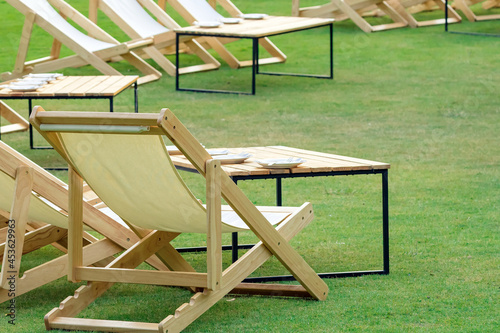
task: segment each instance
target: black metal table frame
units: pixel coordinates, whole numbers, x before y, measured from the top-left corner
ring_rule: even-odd
[[[500,38],[500,34],[483,33],[467,32],[453,31],[449,31],[448,26],[448,0],[445,0],[445,32],[447,32],[455,34],[462,34],[467,35],[478,36],[495,37]]]
[[[388,180],[388,169],[380,170],[366,170],[338,171],[311,173],[301,173],[279,174],[241,176],[231,176],[232,180],[236,183],[241,180],[276,179],[276,194],[277,206],[282,206],[282,179],[287,178],[296,178],[319,177],[349,175],[358,175],[381,174],[382,178],[382,241],[383,249],[382,253],[383,265],[383,269],[379,270],[350,271],[348,272],[331,272],[317,273],[322,278],[334,278],[353,277],[367,275],[389,275],[389,215]],[[238,245],[238,233],[232,233],[232,245],[224,245],[223,250],[232,250],[232,261],[235,262],[238,258],[238,249],[250,249],[254,244]],[[251,282],[255,283],[277,281],[293,281],[296,279],[291,275],[274,276],[252,277],[247,278],[242,282]],[[186,248],[178,248],[178,252],[199,252],[206,251],[206,247],[190,247]],[[176,166],[177,169],[195,173],[196,171],[184,167]]]
[[[32,111],[33,105],[33,100],[54,99],[109,99],[110,112],[114,112],[114,104],[113,100],[117,95],[111,96],[0,96],[0,99],[23,100],[28,100],[28,113],[30,116]],[[44,147],[35,147],[33,140],[33,132],[31,122],[29,125],[29,133],[30,149],[38,150],[49,149],[54,149],[48,146]],[[135,113],[138,113],[138,86],[137,81],[133,83],[134,91],[134,109]],[[1,134],[0,137],[1,140]]]
[[[248,95],[255,95],[256,91],[256,74],[280,76],[287,76],[306,77],[328,79],[333,79],[333,23],[328,23],[328,24],[312,27],[279,33],[270,34],[260,37],[254,37],[227,35],[222,36],[219,34],[202,33],[176,32],[176,91],[187,91],[213,93],[235,94]],[[180,88],[180,79],[179,70],[180,66],[179,59],[179,51],[180,37],[182,36],[191,36],[208,37],[227,38],[250,39],[252,40],[252,77],[251,92],[220,90],[184,88]],[[330,34],[329,43],[330,56],[329,63],[329,75],[302,74],[290,73],[268,72],[261,72],[258,60],[259,60],[259,39],[295,32],[308,30],[316,28],[326,27],[328,25]]]

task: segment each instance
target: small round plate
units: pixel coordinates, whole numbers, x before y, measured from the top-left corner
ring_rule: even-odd
[[[38,78],[51,79],[55,79],[64,75],[60,73],[30,73],[30,74],[23,76],[26,78]]]
[[[267,14],[259,13],[250,13],[248,14],[243,14],[242,13],[241,18],[245,19],[254,20],[258,20],[266,18],[268,16]]]
[[[194,26],[195,25],[201,28],[214,28],[218,27],[224,23],[217,21],[205,21],[203,22],[194,22]]]
[[[229,154],[229,150],[225,149],[207,149],[207,152],[212,156],[225,155]]]
[[[221,22],[225,24],[237,24],[243,21],[243,19],[241,18],[235,18],[232,17],[228,18],[221,18],[220,21]]]
[[[43,79],[32,79],[28,78],[26,79],[22,79],[18,81],[12,82],[9,84],[12,86],[27,86],[42,85],[47,83],[47,80]]]
[[[8,89],[15,91],[24,92],[35,91],[41,87],[40,85],[22,85],[18,86],[8,86]]]
[[[306,160],[299,158],[293,157],[291,158],[282,158],[268,159],[256,160],[254,161],[262,166],[262,167],[267,168],[277,168],[275,169],[293,168],[305,162],[306,162]]]
[[[242,163],[247,159],[253,155],[250,154],[245,152],[241,152],[243,153],[235,154],[221,155],[213,156],[213,159],[220,160],[222,165],[223,164],[237,164]]]

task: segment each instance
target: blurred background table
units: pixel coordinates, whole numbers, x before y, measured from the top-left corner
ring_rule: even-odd
[[[62,76],[33,91],[16,91],[6,88],[0,89],[0,100],[17,99],[24,99],[28,100],[28,114],[31,114],[33,106],[32,101],[42,99],[109,99],[109,104],[110,112],[114,112],[114,98],[124,90],[133,85],[134,89],[134,109],[137,114],[138,110],[138,103],[137,84],[138,76],[108,76],[103,75],[99,76]],[[30,135],[30,149],[51,149],[51,147],[34,147],[33,140],[33,132],[30,124],[29,137]],[[13,80],[2,83],[2,85],[15,81],[16,80]]]

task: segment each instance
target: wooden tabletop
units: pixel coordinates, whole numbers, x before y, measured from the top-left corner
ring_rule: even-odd
[[[175,32],[203,35],[228,36],[240,37],[259,38],[288,32],[304,30],[310,28],[324,26],[330,24],[334,21],[333,19],[319,18],[293,17],[281,16],[268,16],[259,20],[251,20],[247,19],[237,24],[224,24],[218,27],[212,28],[201,28],[196,26],[174,29]]]
[[[384,170],[390,168],[390,164],[362,159],[319,152],[283,146],[269,146],[265,147],[227,148],[231,153],[247,152],[253,155],[243,163],[239,164],[223,164],[222,168],[228,175],[233,176],[268,175],[273,174],[306,173],[333,172],[338,171]],[[298,157],[306,160],[306,162],[294,168],[286,169],[268,169],[255,162],[255,160],[273,158],[289,158],[292,157]],[[195,171],[195,170],[188,160],[182,155],[170,155],[174,165],[186,168]]]
[[[115,96],[138,80],[138,76],[108,76],[102,75],[100,76],[62,76],[53,81],[46,84],[34,91],[24,92],[10,90],[9,88],[0,89],[0,98],[18,97],[47,97],[56,96],[67,97],[71,96],[78,97],[110,97]],[[16,80],[10,80],[1,84],[7,84]]]

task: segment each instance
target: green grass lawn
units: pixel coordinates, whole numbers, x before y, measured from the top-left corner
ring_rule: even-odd
[[[226,297],[187,328],[187,332],[496,332],[500,330],[499,291],[500,139],[499,54],[500,38],[447,34],[442,26],[415,29],[405,28],[366,35],[349,20],[334,24],[335,80],[264,76],[257,77],[257,96],[247,96],[175,92],[173,77],[167,77],[139,88],[140,112],[158,112],[165,107],[170,108],[206,147],[271,145],[285,145],[389,163],[391,275],[326,280],[331,292],[325,302],[259,297]],[[284,180],[284,205],[298,205],[310,200],[315,210],[315,221],[291,242],[316,271],[335,271],[377,269],[382,268],[380,177],[362,176]],[[82,317],[142,321],[160,321],[189,299],[190,293],[181,289],[128,285],[116,286],[82,313]],[[63,279],[16,298],[17,321],[15,326],[8,325],[6,317],[0,318],[0,332],[44,332],[43,316],[78,287]],[[326,73],[327,29],[317,29],[271,39],[288,55],[287,63],[269,66],[269,70]],[[0,11],[3,20],[0,48],[0,72],[12,71],[24,18],[3,0]],[[233,70],[224,64],[219,71],[182,76],[183,84],[244,88],[249,87],[250,69]],[[4,141],[43,166],[62,166],[62,160],[54,151],[30,151],[26,132],[1,137]],[[290,0],[264,1],[233,0],[244,11],[288,15],[292,9]],[[239,185],[256,204],[274,204],[273,181],[247,181]],[[47,110],[107,110],[108,102],[98,101],[37,101]],[[52,40],[37,28],[30,57],[47,56]],[[500,21],[472,23],[465,21],[452,27],[466,31],[500,31]],[[27,269],[59,254],[53,248],[45,248],[22,258]],[[133,95],[130,89],[115,99],[116,112],[133,112]],[[286,273],[276,260],[272,260],[253,275]],[[200,176],[182,173],[197,195],[204,196]],[[243,58],[250,56],[249,41],[231,44],[231,50]],[[120,40],[127,39],[102,15],[99,24]],[[186,236],[175,241],[178,246],[200,245],[204,238]],[[97,75],[93,68],[64,69],[65,75]],[[7,101],[9,105],[27,117],[27,101]],[[198,269],[203,269],[204,255],[190,254],[188,258]],[[113,64],[124,73],[135,73],[125,63]],[[76,0],[71,4],[86,13],[86,1]],[[421,19],[438,18],[442,13],[421,13]],[[34,135],[37,146],[46,144],[39,135]],[[255,240],[250,236],[241,234],[242,242]],[[195,63],[195,59],[185,56],[182,61]],[[224,254],[225,263],[229,263],[229,254]],[[385,22],[383,17],[370,22]]]

